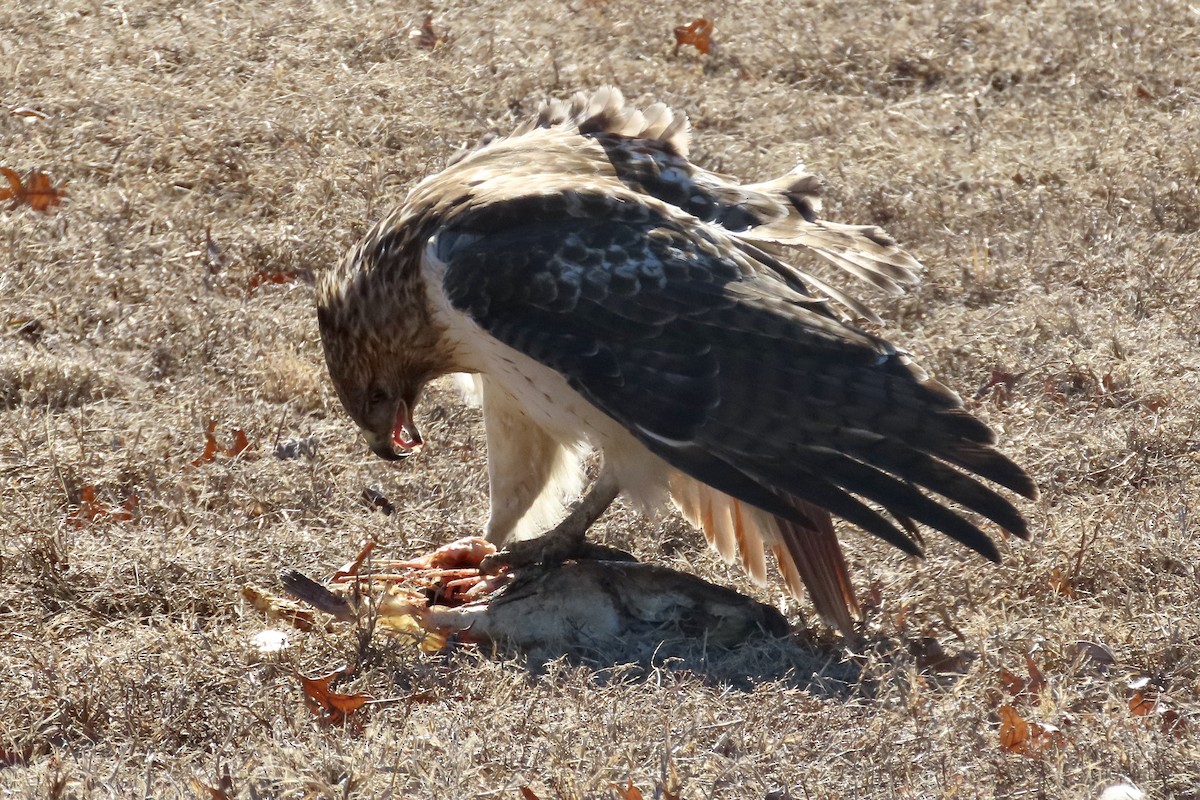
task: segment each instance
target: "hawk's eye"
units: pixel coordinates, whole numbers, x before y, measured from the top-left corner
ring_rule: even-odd
[[[369,407],[374,407],[386,403],[389,399],[389,394],[381,388],[375,387],[369,390],[367,398]]]

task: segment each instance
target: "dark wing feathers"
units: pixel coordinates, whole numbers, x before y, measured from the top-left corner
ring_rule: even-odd
[[[952,464],[1030,497],[1036,492],[1026,473],[992,447],[992,431],[963,410],[957,396],[919,371],[887,343],[842,323],[773,257],[721,233],[663,217],[643,219],[563,218],[454,238],[437,253],[447,265],[443,284],[450,302],[499,340],[563,374],[575,390],[631,431],[668,463],[713,487],[782,518],[804,525],[787,495],[821,506],[910,553],[919,553],[913,520],[941,531],[991,559],[998,556],[994,545],[977,525],[919,490],[922,486],[1025,537],[1027,525],[1011,502]],[[876,503],[896,519],[898,527],[863,501]]]

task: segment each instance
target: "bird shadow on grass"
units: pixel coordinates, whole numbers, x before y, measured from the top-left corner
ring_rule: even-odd
[[[544,652],[514,653],[532,675],[541,675],[557,666],[566,665],[591,671],[594,681],[600,685],[630,683],[697,680],[704,684],[750,692],[764,684],[804,690],[817,697],[847,700],[855,694],[860,683],[860,669],[853,663],[845,660],[839,650],[819,650],[802,644],[797,636],[778,637],[765,632],[736,646],[709,646],[691,639],[649,637],[614,647],[586,649],[576,648],[569,652],[554,655]]]

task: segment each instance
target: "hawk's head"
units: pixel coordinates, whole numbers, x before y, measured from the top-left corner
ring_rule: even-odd
[[[350,253],[342,267],[325,274],[318,286],[317,313],[326,362],[334,387],[346,411],[357,423],[372,452],[386,460],[399,460],[411,454],[424,443],[413,417],[425,383],[449,370],[438,368],[438,337],[416,287],[398,280],[394,270],[381,269],[379,248],[360,246]]]
[[[414,412],[427,378],[422,370],[414,369],[404,357],[402,350],[388,344],[375,334],[355,331],[353,326],[345,326],[327,307],[318,307],[318,316],[327,366],[338,396],[347,412],[358,425],[372,452],[386,460],[399,460],[409,455],[424,443],[414,421]]]

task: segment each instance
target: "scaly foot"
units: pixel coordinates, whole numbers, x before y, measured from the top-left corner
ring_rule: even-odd
[[[513,570],[538,564],[555,565],[571,560],[636,561],[635,557],[626,551],[589,542],[585,539],[554,535],[556,530],[533,539],[514,542],[501,551],[487,557],[481,562],[480,569],[482,574],[495,574],[503,568]]]
[[[503,567],[514,569],[535,564],[558,564],[568,560],[637,561],[633,556],[624,551],[590,543],[586,539],[586,531],[614,500],[619,490],[611,476],[603,472],[601,476],[574,506],[568,516],[553,529],[536,538],[511,543],[502,551],[484,559],[479,569],[485,574],[493,574]]]

